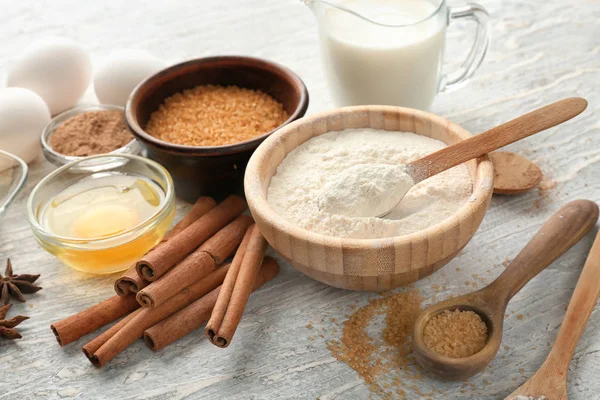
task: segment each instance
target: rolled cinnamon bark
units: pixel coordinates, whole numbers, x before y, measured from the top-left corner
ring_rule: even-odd
[[[201,244],[234,219],[244,212],[247,207],[245,200],[238,196],[229,196],[220,204],[201,217],[167,242],[146,255],[136,264],[136,269],[139,275],[144,279],[151,282],[156,280],[163,275],[172,267],[186,257]]]
[[[147,282],[138,275],[134,264],[119,278],[115,281],[114,288],[117,295],[122,296],[126,296],[130,294],[135,294],[141,289],[146,286]]]
[[[232,261],[231,266],[221,288],[220,293],[205,328],[205,332],[211,341],[215,335],[223,319],[230,301],[243,259],[246,252],[249,240],[256,225],[252,225],[248,229]]]
[[[147,308],[153,308],[161,304],[178,293],[182,289],[206,276],[216,269],[217,265],[212,257],[206,252],[197,250],[184,259],[182,262],[174,267],[158,280],[151,283],[137,293],[136,298],[142,307]],[[189,272],[189,277],[184,276]]]
[[[249,296],[251,292],[268,245],[258,228],[255,226],[252,231],[244,257],[235,281],[234,287],[229,299],[222,321],[214,320],[210,328],[212,331],[206,331],[207,335],[213,344],[223,348],[228,346],[235,332],[240,321]]]
[[[226,259],[230,256],[242,241],[248,229],[254,222],[251,216],[243,215],[237,218],[218,232],[199,247],[199,249],[209,253],[213,258],[217,264],[221,264]]]
[[[141,311],[141,309],[137,309],[120,320],[107,330],[99,335],[91,341],[84,345],[82,348],[83,353],[89,358],[105,343],[113,336]]]
[[[163,238],[160,243],[151,250],[150,251],[154,250],[158,246],[162,245],[172,237],[179,233],[216,206],[216,201],[209,197],[200,197],[195,203],[190,210]],[[140,277],[136,270],[136,266],[132,265],[123,275],[123,276],[116,280],[114,287],[117,294],[123,296],[131,293],[135,294],[149,283]]]
[[[148,347],[155,351],[159,350],[174,342],[193,331],[199,328],[210,316],[220,291],[222,291],[223,285],[167,318],[155,325],[147,329],[144,333],[144,339]],[[279,271],[279,267],[276,261],[272,258],[266,257],[258,274],[253,290],[256,290],[276,276]]]
[[[178,234],[197,220],[203,216],[211,210],[216,207],[216,202],[212,197],[203,196],[199,197],[190,210],[164,237],[162,241],[166,241]]]
[[[104,365],[125,349],[137,339],[142,337],[143,331],[154,325],[194,301],[203,296],[222,284],[224,278],[229,268],[229,264],[219,268],[201,280],[183,290],[158,307],[152,308],[143,308],[130,320],[100,347],[89,359],[95,366],[100,367]]]
[[[194,252],[168,271],[158,280],[148,285],[137,293],[136,298],[142,307],[155,307],[161,304],[187,286],[201,279],[217,268],[219,264],[231,254],[240,243],[246,231],[253,221],[251,217],[242,215],[226,226],[209,239]]]
[[[134,296],[121,296],[115,295],[102,302],[80,312],[55,323],[51,325],[51,329],[55,335],[60,347],[72,342],[133,311],[139,307],[139,305]]]

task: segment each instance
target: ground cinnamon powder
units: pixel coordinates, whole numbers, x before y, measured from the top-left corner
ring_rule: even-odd
[[[454,358],[462,358],[470,356],[480,351],[485,346],[488,334],[486,325],[479,315],[473,311],[456,309],[452,311],[446,310],[432,318],[425,327],[423,334],[423,339],[426,346],[439,354]]]
[[[123,112],[118,110],[101,110],[86,112],[75,116],[68,119],[56,128],[54,132],[50,137],[50,145],[54,151],[64,155],[81,157],[107,153],[118,149],[128,144],[134,138],[126,125]]]

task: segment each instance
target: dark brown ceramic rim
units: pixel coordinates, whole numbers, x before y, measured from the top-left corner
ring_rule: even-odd
[[[169,153],[204,156],[214,156],[237,153],[256,148],[264,139],[283,126],[303,116],[307,111],[309,99],[308,91],[303,81],[290,69],[274,62],[252,57],[238,56],[216,56],[189,60],[172,66],[158,72],[140,83],[133,91],[129,98],[125,108],[126,123],[135,136],[144,142]],[[285,122],[273,130],[262,135],[246,141],[222,146],[188,146],[171,143],[160,140],[150,135],[144,131],[138,122],[137,110],[131,105],[142,100],[154,92],[154,83],[169,75],[174,71],[185,69],[191,69],[194,65],[212,63],[216,69],[220,64],[225,65],[234,63],[241,66],[246,66],[254,68],[258,67],[274,72],[292,83],[300,98],[295,110]]]

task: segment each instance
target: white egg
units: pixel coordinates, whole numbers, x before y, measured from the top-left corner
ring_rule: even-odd
[[[143,80],[166,67],[166,63],[146,51],[140,50],[120,50],[111,54],[97,70],[94,76],[94,89],[98,99],[101,104],[110,104],[124,106],[134,88]]]
[[[4,88],[0,90],[0,149],[4,150],[18,156],[28,163],[36,159],[40,152],[41,147],[40,140],[42,130],[51,119],[50,113],[46,104],[40,96],[30,90],[21,88]]]
[[[56,114],[74,106],[88,87],[92,76],[92,68],[89,56],[77,42],[66,38],[47,38],[34,43],[25,49],[18,59],[9,67],[6,86],[27,88],[35,92],[47,103],[51,113]]]

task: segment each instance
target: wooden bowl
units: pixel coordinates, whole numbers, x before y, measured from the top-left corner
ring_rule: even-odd
[[[285,67],[269,61],[249,57],[233,56],[222,56],[190,60],[167,68],[148,78],[133,90],[125,109],[126,122],[148,157],[162,164],[172,175],[178,197],[190,202],[195,201],[200,195],[208,195],[218,198],[222,198],[229,194],[243,194],[243,178],[246,165],[252,153],[262,141],[275,131],[268,132],[258,137],[243,142],[220,146],[185,146],[162,141],[146,133],[144,129],[152,113],[172,94],[201,85],[210,84],[223,86],[234,85],[245,88],[259,90],[270,95],[281,103],[290,116],[281,126],[285,125],[303,116],[307,110],[309,98],[307,90],[301,79],[293,72]]]
[[[315,233],[296,226],[277,214],[268,204],[266,195],[271,178],[286,155],[298,146],[313,137],[332,131],[338,131],[351,128],[371,128],[392,131],[407,131],[427,136],[451,144],[470,137],[470,133],[456,124],[433,114],[406,108],[382,106],[358,106],[333,110],[302,119],[284,127],[270,137],[255,151],[248,164],[245,179],[245,193],[252,214],[262,233],[273,248],[286,260],[305,274],[319,281],[335,287],[353,290],[382,291],[409,284],[429,275],[446,264],[461,251],[477,230],[489,205],[493,189],[493,168],[488,156],[469,161],[467,165],[473,179],[473,195],[455,214],[425,230],[402,236],[377,239],[358,239],[338,238]]]

